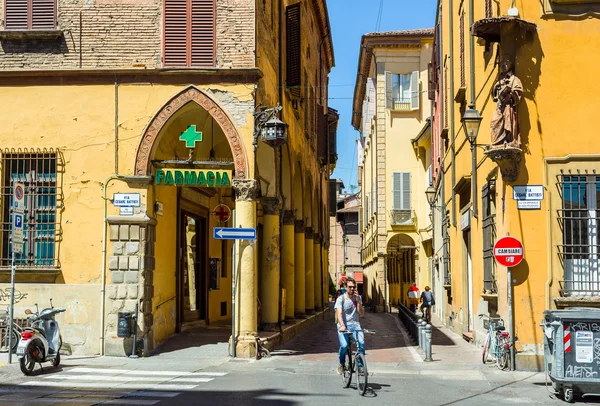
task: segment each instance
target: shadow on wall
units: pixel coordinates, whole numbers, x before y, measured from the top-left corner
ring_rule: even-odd
[[[51,54],[66,54],[70,52],[64,35],[57,38],[4,38],[0,40],[0,49],[7,54],[32,54],[36,53]]]

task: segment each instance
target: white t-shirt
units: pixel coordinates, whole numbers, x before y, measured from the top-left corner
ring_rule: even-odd
[[[346,326],[350,324],[355,325],[359,325],[359,317],[357,303],[353,299],[348,297],[345,294],[338,297],[335,304],[334,309],[335,309],[342,308],[342,318]],[[362,300],[361,296],[358,296],[358,300],[362,306]],[[338,320],[338,327],[340,326]],[[343,302],[343,307],[341,306]]]

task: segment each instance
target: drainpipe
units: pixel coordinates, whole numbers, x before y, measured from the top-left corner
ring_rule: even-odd
[[[452,197],[451,201],[452,207],[452,223],[455,228],[456,226],[456,194],[454,188],[456,184],[455,150],[454,104],[454,54],[453,31],[453,15],[454,11],[453,4],[453,0],[449,0],[449,42],[450,64],[450,78],[449,82],[450,88],[450,112],[449,110],[451,142],[451,167]]]
[[[102,250],[101,273],[101,301],[100,324],[100,355],[104,355],[105,351],[105,314],[106,302],[105,298],[106,280],[106,262],[107,240],[106,236],[107,232],[107,188],[109,183],[113,180],[119,180],[127,182],[135,181],[139,182],[141,181],[148,182],[151,178],[151,176],[126,176],[115,174],[108,177],[104,183],[103,190],[104,209],[103,220]]]
[[[475,51],[474,42],[474,37],[470,33],[471,28],[474,22],[474,0],[470,0],[469,7],[470,7],[469,24],[470,62],[470,96],[471,104],[475,107],[475,66],[474,55]],[[477,177],[476,154],[476,140],[472,146],[472,177],[471,181],[472,187],[472,209],[474,218],[478,218],[477,191]]]

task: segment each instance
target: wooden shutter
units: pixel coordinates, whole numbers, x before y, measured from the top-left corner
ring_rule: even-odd
[[[418,110],[419,108],[420,95],[419,88],[419,71],[415,71],[411,73],[411,110]]]
[[[328,145],[328,117],[323,112],[323,106],[317,103],[316,107],[317,121],[317,156],[320,162],[320,164],[325,165],[328,163],[328,157],[327,153]]]
[[[386,109],[390,109],[390,111],[393,107],[392,90],[392,76],[391,72],[386,71],[385,74],[385,78],[386,100]]]
[[[300,2],[286,7],[286,86],[291,92],[293,96],[300,97],[301,79],[301,47]]]
[[[191,66],[202,67],[215,67],[215,27],[216,7],[215,0],[191,0],[191,11]]]
[[[188,66],[188,18],[188,0],[165,0],[164,17],[164,66],[183,67]]]
[[[10,30],[25,30],[29,28],[29,15],[28,0],[6,0],[5,7],[5,29]]]
[[[370,122],[368,112],[368,104],[367,100],[363,100],[362,113],[362,136],[365,137],[370,133]]]
[[[329,213],[330,217],[332,217],[336,216],[337,208],[337,179],[329,179]]]
[[[434,99],[435,101],[435,76],[434,65],[431,61],[428,65],[428,99],[433,101]],[[434,52],[434,55],[438,53]]]
[[[36,30],[52,30],[56,28],[56,5],[55,0],[32,0],[31,29]]]
[[[329,164],[335,164],[337,160],[337,122],[333,121],[335,122],[330,123],[328,122],[328,142]]]
[[[393,176],[392,183],[392,192],[393,196],[392,203],[392,210],[411,210],[411,199],[410,176],[410,172],[395,172],[391,175]]]
[[[402,210],[411,210],[411,198],[410,173],[405,171],[402,175]]]

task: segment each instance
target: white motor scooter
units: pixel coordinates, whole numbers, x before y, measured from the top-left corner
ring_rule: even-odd
[[[52,304],[52,299],[50,299],[51,308],[43,309],[40,313],[36,303],[36,313],[28,309],[24,312],[29,315],[33,326],[24,328],[21,334],[21,338],[17,347],[17,355],[19,359],[21,371],[26,375],[31,375],[36,363],[51,362],[54,367],[58,366],[60,362],[60,350],[62,343],[58,323],[54,320],[55,315],[65,311],[65,309],[55,309]]]

